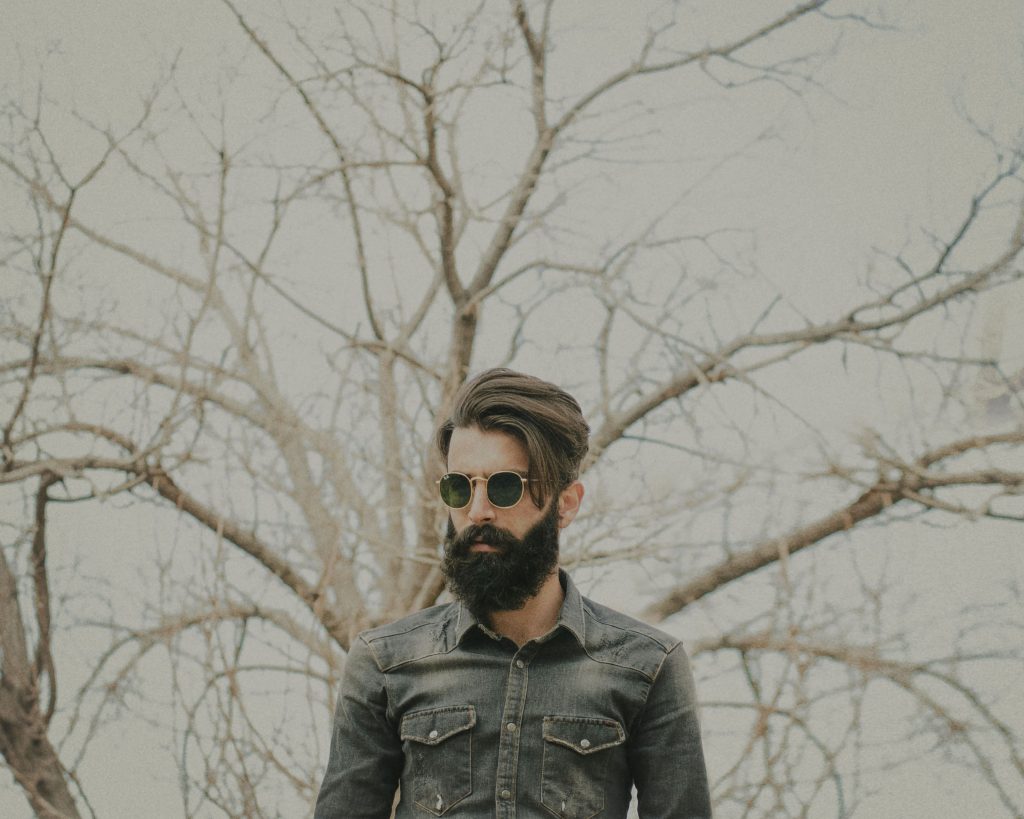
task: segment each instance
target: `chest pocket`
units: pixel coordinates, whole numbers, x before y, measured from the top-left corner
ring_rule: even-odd
[[[405,771],[403,775],[403,793],[411,793],[413,803],[420,809],[435,816],[441,816],[472,792],[472,730],[476,722],[476,713],[472,705],[442,707],[411,712],[403,717],[400,724],[400,736],[404,744],[405,758]]]
[[[601,813],[605,800],[605,774],[613,749],[625,742],[625,734],[620,724],[614,720],[589,717],[560,716],[545,716],[543,720],[543,737],[544,741],[541,803],[555,816],[567,819],[589,819]]]

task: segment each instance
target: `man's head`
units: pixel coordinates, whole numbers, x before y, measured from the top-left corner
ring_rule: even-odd
[[[503,368],[495,368],[483,372],[465,383],[456,395],[450,417],[438,430],[436,441],[442,458],[448,460],[453,432],[457,429],[475,427],[481,430],[501,432],[517,440],[524,449],[528,460],[531,495],[538,506],[543,506],[548,495],[559,491],[577,479],[581,463],[588,450],[589,428],[575,399],[559,387],[535,377]]]
[[[451,416],[438,430],[437,445],[449,471],[472,480],[467,505],[451,509],[443,567],[453,593],[480,616],[492,611],[521,608],[558,565],[558,530],[573,521],[584,491],[577,478],[581,462],[587,451],[589,430],[578,403],[562,389],[536,378],[504,369],[492,369],[467,382],[457,394]],[[515,476],[521,476],[522,497],[509,507],[506,492],[513,499],[519,494]],[[492,489],[485,480],[498,473],[510,473],[497,478]],[[450,505],[462,503],[465,492]],[[455,478],[465,490],[465,479]]]

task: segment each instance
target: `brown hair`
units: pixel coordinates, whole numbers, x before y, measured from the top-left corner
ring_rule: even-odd
[[[531,497],[538,506],[543,506],[549,494],[556,494],[578,477],[580,464],[588,450],[589,427],[576,400],[561,388],[535,377],[503,368],[495,368],[484,371],[465,383],[456,394],[451,415],[437,430],[436,443],[443,459],[447,458],[451,438],[454,428],[476,426],[484,430],[497,430],[513,436],[523,444],[528,454]]]

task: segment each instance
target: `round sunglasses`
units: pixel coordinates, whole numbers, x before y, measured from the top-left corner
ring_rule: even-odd
[[[461,473],[453,472],[446,473],[437,482],[441,499],[446,506],[453,509],[463,509],[471,503],[474,483],[481,480],[484,484],[488,501],[493,507],[503,509],[514,507],[522,499],[528,479],[515,472],[509,471],[500,471],[485,477],[470,477]]]

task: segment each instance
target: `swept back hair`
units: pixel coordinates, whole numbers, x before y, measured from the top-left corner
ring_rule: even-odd
[[[455,428],[475,426],[487,431],[500,431],[517,438],[527,451],[531,497],[538,506],[543,507],[549,495],[556,494],[578,478],[580,465],[588,450],[589,427],[576,400],[560,387],[535,377],[504,368],[494,368],[482,372],[465,383],[456,394],[451,415],[437,430],[436,443],[442,458],[446,463],[452,434]]]

